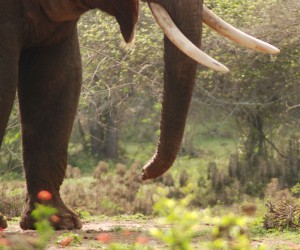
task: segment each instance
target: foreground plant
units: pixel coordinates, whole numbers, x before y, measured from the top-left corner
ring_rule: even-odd
[[[8,249],[9,245],[10,247],[10,242],[6,239],[4,238],[0,238],[0,250],[4,250]]]
[[[150,231],[152,235],[167,245],[169,250],[184,250],[203,249],[203,247],[196,244],[200,231],[200,224],[206,224],[213,225],[213,229],[211,233],[213,240],[205,249],[222,250],[251,250],[255,249],[264,250],[264,246],[260,246],[256,248],[251,247],[248,231],[248,217],[231,214],[213,217],[208,210],[201,211],[190,208],[190,203],[193,198],[190,194],[183,199],[178,201],[173,199],[163,198],[157,202],[154,208],[157,213],[165,216],[161,219],[161,223],[165,225],[172,225],[167,229],[160,229],[156,228]]]
[[[188,207],[192,199],[192,196],[188,196],[181,200],[177,201],[173,199],[163,198],[155,204],[154,209],[159,215],[164,215],[164,217],[159,221],[163,224],[171,224],[172,226],[167,229],[162,229],[156,228],[151,230],[150,233],[156,238],[168,245],[169,249],[176,250],[190,250],[194,249],[192,245],[192,240],[196,237],[199,230],[198,226],[200,222],[200,212],[191,210]]]
[[[40,249],[44,249],[51,238],[55,231],[52,226],[50,220],[51,216],[56,215],[54,214],[58,212],[57,211],[56,209],[49,206],[44,205],[40,204],[36,204],[36,208],[34,209],[32,213],[32,217],[36,220],[35,227],[37,232],[39,236],[37,243]]]
[[[41,249],[45,249],[46,246],[53,235],[55,231],[51,223],[56,223],[60,220],[58,216],[54,215],[58,212],[55,208],[45,205],[36,203],[35,208],[32,212],[32,216],[35,221],[35,228],[39,236],[38,240],[37,241],[37,246]],[[48,201],[52,199],[52,195],[50,192],[43,190],[38,193],[37,197],[42,201]]]
[[[211,245],[211,249],[218,250],[251,250],[256,249],[261,250],[265,250],[265,247],[262,245],[257,248],[253,248],[250,243],[251,243],[248,233],[248,228],[247,224],[248,222],[247,217],[232,214],[228,214],[220,217],[215,217],[209,220],[215,225],[212,232],[214,239]]]
[[[67,232],[57,238],[56,243],[60,248],[66,247],[70,245],[77,245],[81,244],[82,239],[83,237],[81,235],[70,232]]]
[[[16,238],[11,238],[7,239],[3,238],[0,238],[0,250],[5,249],[11,249],[16,250],[22,249],[26,250],[37,249],[41,250],[46,249],[46,247],[54,233],[55,232],[52,224],[59,222],[60,218],[56,215],[57,211],[55,208],[42,204],[36,203],[35,208],[32,212],[31,215],[35,222],[34,225],[36,230],[38,234],[38,238],[30,237],[19,236]],[[52,199],[52,195],[49,191],[42,190],[36,195],[41,203],[50,201]]]

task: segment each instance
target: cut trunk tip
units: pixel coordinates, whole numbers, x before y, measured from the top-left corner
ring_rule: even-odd
[[[144,180],[153,179],[158,177],[162,175],[166,172],[168,171],[172,164],[171,163],[169,167],[167,167],[163,164],[160,164],[152,160],[150,160],[143,168],[141,176],[141,178],[144,182]]]

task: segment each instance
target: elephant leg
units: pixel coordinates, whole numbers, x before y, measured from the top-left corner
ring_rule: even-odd
[[[3,215],[0,213],[0,232],[2,228],[3,229],[7,228],[7,223]]]
[[[18,74],[16,70],[18,63],[19,62],[15,62],[15,65],[11,65],[11,67],[4,65],[6,62],[2,59],[0,54],[0,146],[1,146],[7,125],[14,101],[16,91],[17,81],[17,76]]]
[[[20,2],[16,1],[6,2],[0,1],[0,32],[1,36],[0,49],[0,148],[2,143],[8,121],[12,108],[14,100],[16,94],[16,90],[18,82],[18,73],[19,55],[21,50],[22,42],[21,36],[23,29],[22,18],[16,18],[21,16],[22,6]]]
[[[19,57],[17,52],[1,44],[0,49],[0,148],[2,143],[5,132],[14,101],[15,97],[18,80],[18,63]]]
[[[10,63],[1,56],[1,50],[0,52],[0,146],[1,148],[2,141],[4,136],[10,113],[11,112],[15,96],[17,83],[17,69],[18,61],[13,62],[12,58],[9,58]],[[0,228],[4,229],[8,226],[2,214],[0,212]]]
[[[82,224],[75,213],[63,203],[59,191],[64,178],[67,164],[67,148],[77,107],[80,91],[82,78],[81,73],[81,63],[77,35],[75,30],[74,34],[66,40],[55,46],[50,48],[36,49],[31,49],[24,51],[21,58],[20,71],[20,83],[18,89],[22,127],[23,161],[27,186],[26,207],[20,223],[21,228],[26,229],[34,229],[34,222],[31,215],[35,203],[39,201],[36,195],[42,190],[48,190],[53,196],[52,200],[47,203],[53,207],[57,208],[60,221],[53,226],[57,229],[66,229],[81,228]]]
[[[18,71],[20,44],[18,37],[10,30],[4,29],[4,27],[0,27],[1,40],[0,49],[0,149],[4,136],[5,132],[16,94],[16,90],[18,82]],[[0,228],[6,228],[7,224],[4,218],[0,212]],[[5,18],[2,22],[6,22]],[[0,10],[0,14],[2,14],[1,9]]]

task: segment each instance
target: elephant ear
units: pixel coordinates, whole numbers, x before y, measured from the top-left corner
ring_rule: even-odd
[[[126,43],[129,43],[133,41],[135,31],[135,27],[138,17],[139,1],[137,0],[117,0],[116,12],[115,15],[116,19],[119,24],[121,32]]]

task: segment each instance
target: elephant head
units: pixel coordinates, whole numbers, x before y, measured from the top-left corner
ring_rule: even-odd
[[[202,23],[203,22],[223,35],[234,41],[247,47],[262,52],[274,54],[279,53],[278,49],[268,44],[250,36],[236,29],[219,18],[207,8],[203,4],[203,0],[143,0],[147,2],[155,18],[165,35],[164,40],[164,59],[165,63],[164,78],[164,90],[162,108],[161,123],[160,127],[161,131],[159,140],[156,152],[150,161],[144,166],[142,177],[144,180],[154,178],[160,176],[170,168],[174,161],[180,147],[183,136],[185,124],[195,81],[197,64],[200,63],[215,70],[228,73],[228,69],[220,63],[210,57],[200,50]],[[98,8],[115,17],[120,26],[122,34],[126,42],[131,42],[134,36],[134,29],[138,15],[138,0],[65,0],[53,1],[39,0],[40,4],[51,19],[60,22],[78,18],[84,12],[90,9]]]
[[[142,176],[143,180],[154,178],[159,176],[166,172],[172,165],[176,157],[180,147],[183,136],[185,124],[194,86],[196,73],[197,62],[215,70],[228,73],[228,69],[220,63],[210,57],[200,50],[202,27],[202,22],[204,22],[209,26],[230,39],[249,48],[262,52],[274,54],[279,53],[278,49],[268,44],[250,36],[236,29],[219,18],[207,8],[203,4],[203,0],[145,0],[148,4],[157,22],[162,29],[165,35],[164,40],[164,59],[165,63],[164,78],[164,87],[159,142],[155,153],[151,160],[144,166]],[[125,41],[130,42],[134,33],[133,29],[137,18],[138,0],[105,0],[101,1],[93,0],[84,0],[87,5],[99,8],[115,16],[120,26]]]

